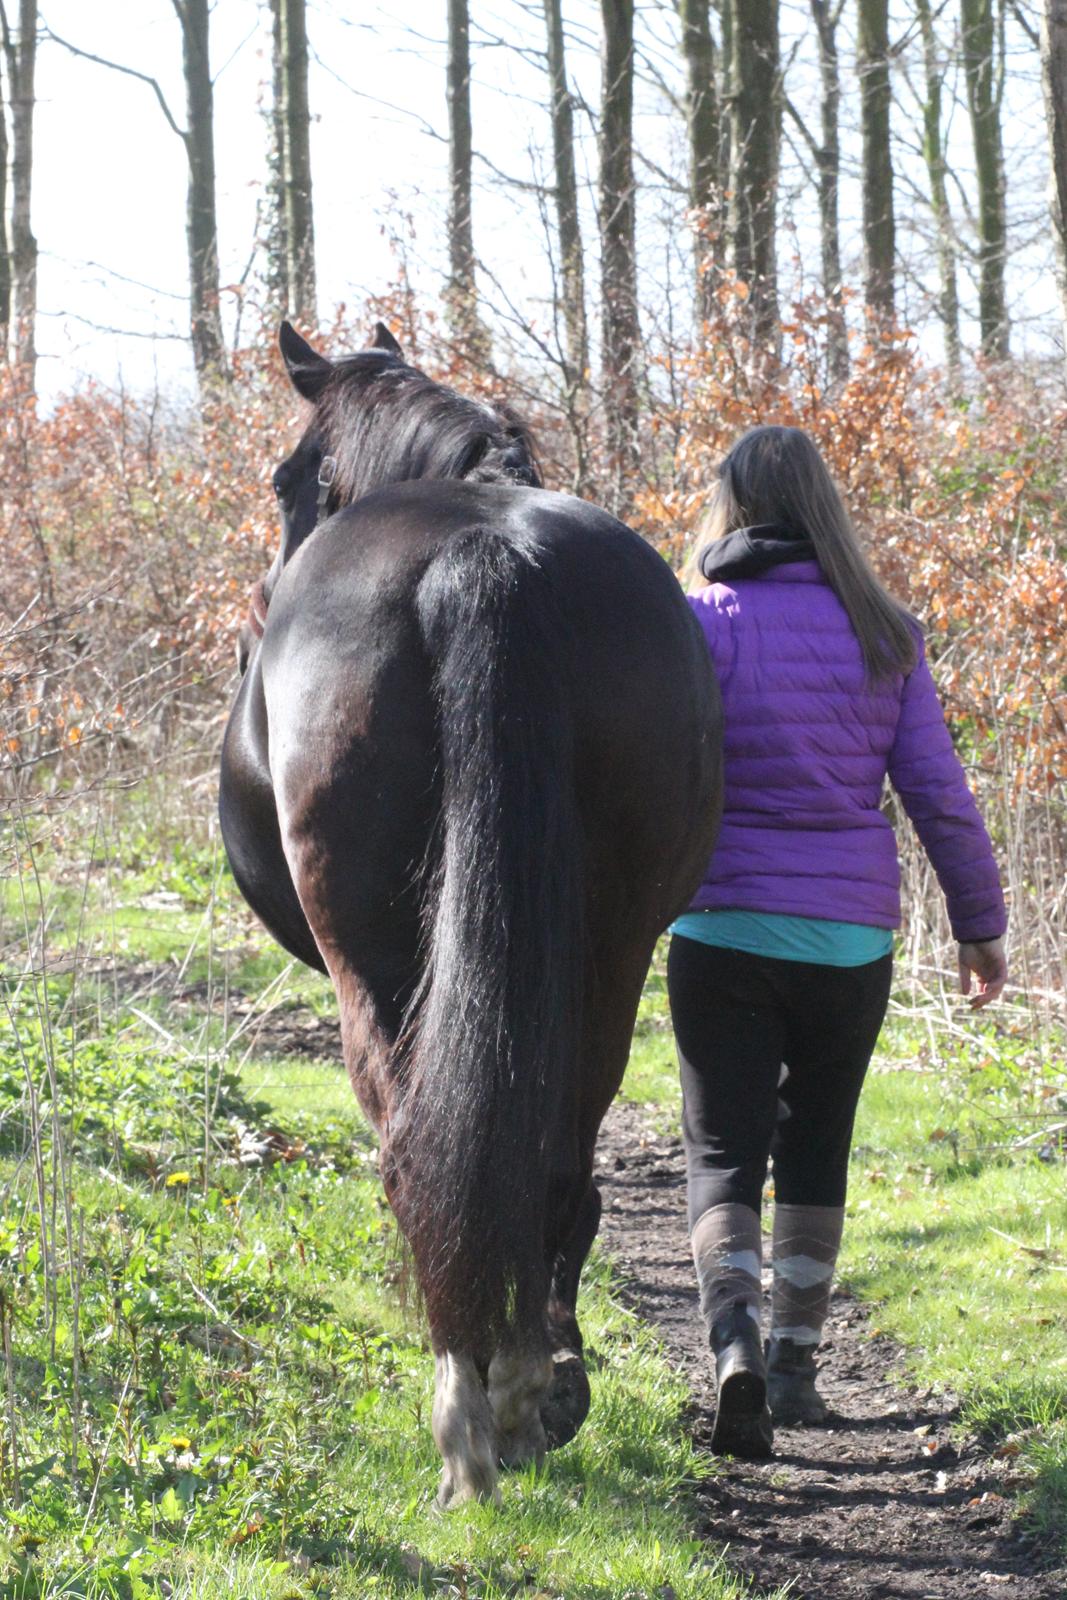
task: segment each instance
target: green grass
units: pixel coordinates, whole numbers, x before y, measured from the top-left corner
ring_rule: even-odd
[[[0,1324],[9,1345],[0,1427],[0,1600],[42,1595],[254,1597],[562,1594],[570,1600],[721,1600],[740,1591],[714,1553],[691,1541],[690,1481],[714,1468],[694,1455],[681,1422],[685,1391],[648,1334],[616,1300],[605,1264],[593,1260],[582,1321],[597,1355],[592,1415],[578,1439],[542,1470],[508,1476],[502,1505],[441,1516],[432,1508],[438,1465],[428,1428],[432,1373],[424,1339],[399,1306],[395,1238],[376,1175],[373,1148],[338,1062],[249,1052],[248,1005],[334,1014],[328,985],[290,965],[245,912],[210,840],[191,847],[171,833],[154,857],[149,834],[117,830],[96,865],[69,864],[70,840],[38,850],[40,880],[25,870],[0,888],[0,1218]],[[1066,1092],[1061,1055],[1050,1060],[1017,1016],[930,1030],[908,1021],[891,1024],[858,1121],[843,1274],[904,1348],[912,1377],[960,1395],[962,1424],[1025,1476],[1027,1512],[1047,1531],[1063,1533],[1067,1512],[1067,1224],[1062,1165],[1007,1151]],[[676,1120],[676,1073],[660,962],[649,976],[624,1093],[665,1124]],[[22,936],[44,921],[48,937],[36,950],[30,976]],[[9,1418],[17,1409],[18,1499]],[[276,1164],[246,1166],[258,1141]],[[30,1134],[36,1117],[41,1164],[35,1171]]]
[[[622,1098],[646,1107],[650,1118],[665,1125],[677,1121],[678,1075],[667,1000],[664,941],[660,945],[645,984],[644,993],[640,1004],[631,1053],[621,1092]]]
[[[876,1323],[904,1343],[909,1374],[919,1385],[940,1387],[960,1396],[961,1426],[994,1448],[1009,1439],[1020,1451],[1010,1459],[1031,1478],[1024,1500],[1043,1532],[1063,1540],[1067,1524],[1067,1196],[1062,1163],[993,1150],[956,1158],[945,1134],[946,1117],[956,1108],[957,1092],[928,1073],[897,1071],[873,1076],[868,1085],[857,1126],[842,1274],[857,1294],[877,1303]]]
[[[10,1226],[0,1236],[6,1293],[13,1303],[23,1506],[6,1505],[6,1537],[0,1555],[7,1593],[155,1594],[164,1576],[175,1593],[410,1595],[415,1551],[434,1580],[456,1573],[487,1598],[517,1592],[528,1573],[539,1588],[584,1598],[649,1595],[666,1583],[680,1596],[717,1597],[737,1592],[724,1573],[687,1535],[687,1482],[702,1471],[678,1423],[685,1392],[636,1321],[613,1302],[604,1269],[595,1270],[585,1313],[586,1333],[599,1355],[593,1414],[578,1440],[544,1469],[508,1478],[501,1511],[473,1506],[445,1519],[432,1508],[439,1466],[427,1428],[433,1377],[426,1347],[397,1310],[389,1283],[395,1255],[365,1132],[350,1114],[344,1143],[318,1145],[316,1157],[335,1155],[340,1168],[304,1161],[253,1173],[221,1171],[203,1194],[199,1174],[154,1189],[128,1185],[118,1206],[112,1183],[78,1174],[77,1213],[82,1253],[79,1483],[72,1483],[72,1306],[66,1278],[60,1281],[55,1353],[40,1332],[40,1274],[30,1231]]]
[[[398,1597],[419,1594],[565,1596],[570,1600],[726,1600],[742,1591],[714,1551],[692,1540],[691,1483],[714,1468],[696,1455],[683,1427],[684,1388],[649,1334],[615,1298],[606,1265],[591,1263],[582,1322],[595,1359],[593,1412],[576,1441],[536,1470],[506,1476],[501,1508],[472,1506],[442,1517],[433,1505],[440,1465],[429,1432],[433,1363],[419,1328],[402,1309],[394,1228],[382,1197],[373,1144],[337,1062],[246,1054],[239,1002],[266,989],[288,964],[242,911],[213,851],[194,862],[128,863],[65,873],[58,855],[45,860],[38,906],[48,923],[43,976],[29,973],[16,941],[25,893],[33,921],[38,885],[31,873],[4,889],[0,1038],[0,1320],[6,1346],[0,1422],[0,1595],[6,1600],[65,1595],[91,1597]],[[329,1011],[320,979],[291,976],[283,1003]],[[102,966],[117,957],[123,977],[118,987]]]

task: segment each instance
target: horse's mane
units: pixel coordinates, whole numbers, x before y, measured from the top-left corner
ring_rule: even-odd
[[[318,402],[318,418],[327,452],[337,460],[334,482],[341,503],[350,503],[384,484],[421,479],[464,479],[486,483],[540,485],[542,481],[529,429],[505,407],[494,408],[466,398],[388,353],[373,350],[337,360]]]

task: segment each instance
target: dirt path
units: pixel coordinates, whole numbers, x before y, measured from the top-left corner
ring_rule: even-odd
[[[958,1600],[995,1594],[1007,1600],[1065,1600],[1067,1566],[1051,1568],[1033,1539],[1013,1522],[1010,1496],[1018,1481],[1009,1461],[991,1459],[972,1445],[959,1450],[949,1436],[954,1414],[951,1398],[904,1390],[894,1378],[900,1351],[885,1337],[871,1337],[865,1309],[846,1295],[835,1292],[820,1385],[833,1413],[832,1428],[779,1431],[775,1459],[765,1464],[724,1462],[721,1472],[700,1485],[701,1535],[728,1548],[730,1564],[764,1590],[792,1581],[791,1600]],[[683,1371],[694,1393],[694,1437],[707,1444],[714,1401],[710,1367],[687,1250],[681,1141],[649,1132],[639,1110],[618,1103],[609,1116],[600,1139],[597,1179],[606,1204],[600,1239],[626,1276],[630,1305],[658,1329],[669,1354]]]
[[[790,1600],[961,1600],[997,1594],[1007,1600],[1067,1600],[1067,1566],[1049,1564],[1036,1543],[1013,1522],[1011,1496],[1020,1481],[1009,1460],[992,1459],[973,1445],[960,1451],[951,1440],[952,1398],[904,1390],[894,1378],[901,1354],[888,1338],[871,1336],[866,1310],[848,1296],[835,1292],[821,1386],[835,1416],[833,1428],[780,1431],[775,1459],[763,1465],[727,1462],[698,1488],[701,1536],[728,1549],[731,1565],[763,1591],[791,1582]],[[628,1302],[659,1331],[669,1354],[684,1373],[693,1394],[692,1427],[698,1443],[708,1444],[714,1400],[711,1372],[688,1254],[682,1150],[678,1138],[652,1133],[639,1109],[618,1102],[604,1125],[596,1172],[606,1205],[600,1239],[626,1277]],[[340,1060],[338,1025],[298,1007],[278,1009],[257,1024],[251,1036],[261,1054],[304,1054]],[[243,997],[231,995],[231,1006],[238,1011]],[[199,999],[192,988],[179,998]]]

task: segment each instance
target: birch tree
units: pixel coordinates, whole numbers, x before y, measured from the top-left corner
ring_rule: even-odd
[[[267,203],[267,220],[265,237],[266,281],[271,306],[280,320],[289,316],[288,246],[285,209],[285,149],[286,143],[284,109],[285,94],[282,25],[282,0],[270,0],[272,88],[269,118]]]
[[[1009,326],[1005,288],[1006,223],[1005,204],[1005,181],[1000,114],[1001,88],[997,72],[996,28],[992,0],[961,0],[962,51],[974,150],[978,195],[979,267],[979,315],[982,353],[990,359],[1003,360],[1009,355]]]
[[[821,139],[816,158],[818,177],[822,279],[829,317],[828,338],[828,366],[832,381],[839,382],[846,378],[849,370],[849,350],[843,298],[839,214],[841,81],[836,35],[844,0],[809,0],[819,46]]]
[[[632,134],[634,68],[634,0],[601,0],[602,37],[602,86],[599,146],[599,219],[601,255],[603,386],[608,450],[611,462],[610,508],[621,515],[626,512],[637,467],[638,373],[640,350],[636,272],[635,221],[635,193]]]
[[[888,0],[858,0],[857,60],[860,88],[862,141],[862,181],[864,260],[864,294],[867,307],[879,321],[891,321],[895,315],[895,223],[890,121],[891,105],[888,29]]]
[[[942,89],[944,73],[930,0],[916,0],[922,38],[925,86],[923,106],[923,153],[926,166],[936,235],[939,278],[938,309],[943,331],[947,367],[952,378],[958,377],[961,364],[960,318],[955,237],[947,189],[947,173],[942,130]]]
[[[1050,204],[1064,331],[1064,353],[1067,357],[1067,0],[1044,0],[1041,41],[1042,64],[1050,159]]]
[[[281,91],[280,113],[277,122],[281,138],[281,176],[284,201],[284,239],[286,270],[286,312],[311,329],[317,323],[317,305],[310,146],[310,120],[308,86],[308,53],[305,0],[271,0],[277,16],[275,35],[280,58],[273,79]]]
[[[763,346],[777,348],[779,318],[777,293],[776,226],[782,94],[779,73],[778,0],[729,0],[731,57],[729,66],[730,188],[728,219],[729,265],[748,287],[754,339]]]
[[[11,214],[10,259],[12,354],[24,384],[33,391],[36,373],[37,247],[31,220],[36,55],[38,18],[36,0],[18,0],[17,28],[12,30],[3,0],[0,0],[0,34],[6,66],[11,118],[10,164],[11,182]]]
[[[818,44],[820,87],[820,136],[816,138],[787,96],[785,105],[812,153],[816,168],[820,225],[821,285],[827,308],[827,361],[831,382],[840,383],[849,372],[849,349],[843,297],[839,214],[840,150],[839,128],[841,85],[836,33],[845,0],[808,0]]]
[[[0,351],[6,350],[11,318],[11,263],[9,251],[7,224],[7,183],[8,161],[7,112],[4,100],[3,65],[0,59]]]
[[[447,227],[449,259],[449,273],[445,296],[449,324],[453,334],[474,361],[488,360],[489,339],[478,312],[472,215],[472,127],[470,97],[470,59],[468,0],[448,0],[448,28],[446,85],[449,126],[449,203]]]
[[[213,86],[210,70],[208,0],[172,0],[181,29],[183,68],[187,113],[187,128],[181,135],[185,145],[188,170],[186,224],[190,287],[190,323],[194,365],[202,386],[226,374],[226,355],[221,320],[215,176]]]
[[[682,50],[686,68],[686,110],[688,145],[688,194],[690,210],[696,215],[694,243],[698,317],[707,316],[713,279],[708,269],[721,250],[720,123],[716,53],[710,22],[710,0],[679,0]]]
[[[588,335],[586,315],[583,249],[579,217],[575,159],[572,99],[567,79],[561,0],[544,0],[553,149],[555,205],[560,261],[560,296],[564,328],[565,384],[573,400],[585,392],[589,362]]]

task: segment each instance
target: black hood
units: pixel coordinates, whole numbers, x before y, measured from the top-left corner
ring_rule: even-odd
[[[710,582],[727,581],[732,578],[751,578],[779,565],[817,559],[813,543],[802,533],[784,524],[766,523],[740,529],[715,541],[702,552],[699,565],[702,575]]]

